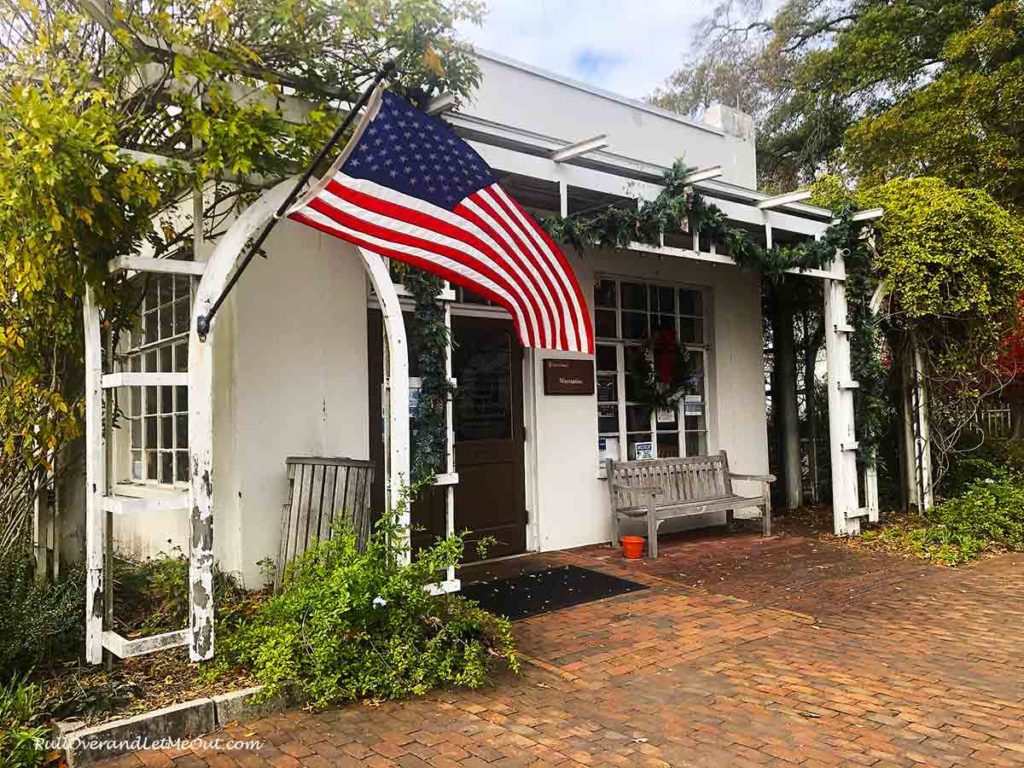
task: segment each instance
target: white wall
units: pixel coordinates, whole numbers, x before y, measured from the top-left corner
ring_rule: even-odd
[[[294,455],[344,456],[368,459],[366,283],[362,262],[352,247],[304,226],[284,220],[266,242],[270,259],[255,258],[216,318],[214,332],[214,537],[216,558],[221,568],[241,575],[247,584],[259,586],[258,560],[277,554],[281,514],[288,492],[285,458]],[[188,518],[185,511],[119,518],[114,532],[119,548],[137,556],[151,556],[187,542]]]
[[[535,133],[545,137],[572,142],[603,134],[608,137],[608,152],[668,167],[680,157],[693,166],[723,165],[722,180],[752,189],[756,188],[756,160],[751,121],[747,117],[741,130],[736,129],[735,120],[717,120],[717,126],[695,122],[648,105],[636,103],[582,84],[575,87],[542,71],[524,69],[481,54],[478,59],[483,81],[463,113]]]
[[[768,471],[759,276],[725,265],[704,264],[688,260],[620,252],[598,252],[583,258],[570,254],[570,260],[589,301],[596,273],[707,287],[711,298],[711,327],[708,380],[709,451],[727,450],[733,472],[764,473]],[[612,533],[606,482],[598,478],[596,396],[545,396],[543,392],[542,359],[573,356],[539,349],[533,357],[537,421],[528,430],[538,467],[534,487],[538,539],[533,546],[543,551],[608,541]],[[698,527],[724,521],[724,513],[665,523],[661,531]],[[757,484],[735,483],[737,492],[756,495],[761,491]]]

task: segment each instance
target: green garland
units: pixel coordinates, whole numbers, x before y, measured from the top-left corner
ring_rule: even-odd
[[[411,346],[415,351],[421,385],[412,446],[411,481],[415,483],[431,479],[446,466],[447,444],[447,403],[453,391],[447,372],[447,359],[450,342],[450,334],[444,319],[444,310],[437,297],[444,287],[445,281],[436,275],[416,268],[401,266],[402,282],[414,297],[413,321],[409,324]]]
[[[878,352],[878,327],[870,308],[870,300],[877,282],[871,268],[871,260],[847,209],[841,212],[836,223],[830,226],[820,239],[795,246],[775,246],[766,249],[754,241],[745,230],[729,226],[722,211],[715,205],[707,202],[683,180],[693,170],[678,159],[665,174],[664,187],[655,199],[634,205],[614,204],[598,211],[564,217],[543,217],[538,222],[555,239],[571,245],[581,254],[594,247],[628,248],[633,241],[659,246],[667,234],[692,232],[692,227],[708,233],[741,268],[758,270],[774,284],[781,283],[788,270],[824,269],[831,264],[838,250],[845,254],[847,276],[846,283],[849,318],[855,330],[851,339],[851,370],[860,387],[855,400],[860,443],[865,449],[862,455],[869,461],[873,461],[884,424],[886,409],[883,393],[886,377]]]

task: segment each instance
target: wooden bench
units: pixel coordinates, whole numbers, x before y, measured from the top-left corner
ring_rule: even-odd
[[[287,457],[286,462],[289,484],[289,499],[283,510],[280,544],[274,583],[275,591],[280,591],[286,566],[304,553],[313,541],[330,539],[337,524],[344,520],[351,524],[356,534],[358,548],[362,550],[369,538],[371,527],[370,495],[375,467],[372,462],[338,457]]]
[[[619,525],[622,517],[638,518],[646,516],[649,557],[657,558],[657,534],[660,523],[665,520],[722,511],[726,511],[728,524],[732,525],[734,510],[757,505],[763,509],[762,528],[764,537],[771,534],[771,514],[769,486],[776,478],[771,475],[749,475],[730,472],[726,451],[716,455],[634,461],[607,461],[607,479],[610,497],[613,527],[613,546],[619,542]],[[763,485],[760,496],[748,497],[733,493],[732,480],[758,481]]]

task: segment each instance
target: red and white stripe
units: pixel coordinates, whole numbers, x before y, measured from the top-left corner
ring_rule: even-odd
[[[589,312],[575,275],[559,248],[522,208],[495,183],[466,197],[451,211],[368,180],[350,177],[340,171],[310,199],[289,214],[291,218],[377,253],[431,271],[456,284],[475,291],[510,311],[523,346],[594,354],[593,332]]]

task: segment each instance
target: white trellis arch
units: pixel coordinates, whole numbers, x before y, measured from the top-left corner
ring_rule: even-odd
[[[213,368],[216,325],[212,325],[204,341],[198,335],[195,319],[206,314],[228,284],[250,239],[276,215],[298,178],[289,178],[266,191],[233,222],[205,264],[136,258],[121,267],[162,272],[183,271],[201,276],[192,309],[187,374],[103,374],[99,312],[89,291],[85,300],[87,433],[87,558],[88,568],[86,638],[86,657],[91,664],[101,661],[104,648],[122,657],[139,655],[164,648],[187,644],[192,661],[211,659],[214,647],[213,598]],[[187,376],[190,480],[187,504],[189,519],[189,628],[152,637],[126,640],[104,626],[105,603],[104,594],[109,595],[109,572],[104,573],[112,547],[109,512],[125,502],[110,494],[102,402],[103,390],[121,385],[184,384]],[[409,475],[409,384],[407,343],[399,296],[382,257],[357,248],[381,306],[387,345],[386,366],[386,489],[388,506]],[[133,500],[132,508],[162,505],[163,509],[184,507],[184,498],[170,505],[166,502]],[[109,515],[104,526],[103,512]]]

